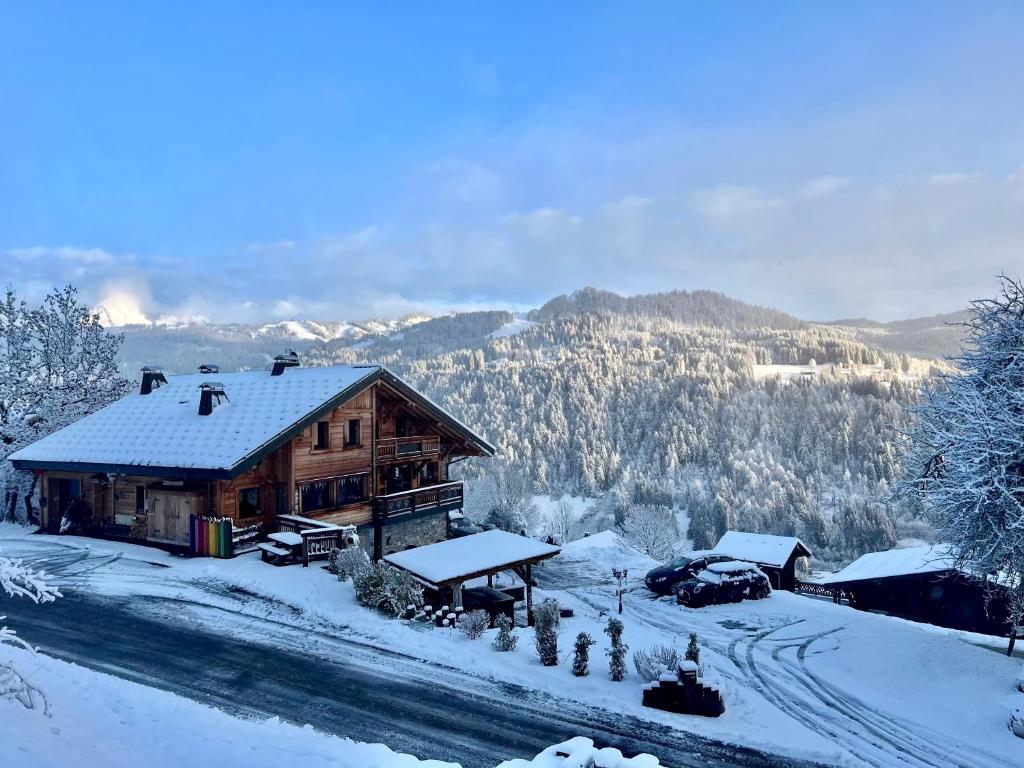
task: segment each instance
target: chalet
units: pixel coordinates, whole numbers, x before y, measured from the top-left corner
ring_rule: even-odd
[[[794,591],[796,586],[796,560],[801,557],[810,557],[812,553],[798,538],[733,531],[727,531],[720,539],[713,551],[729,555],[737,560],[757,564],[768,577],[773,588],[788,591]]]
[[[857,609],[891,615],[944,627],[1002,636],[1011,630],[1008,596],[1004,586],[994,581],[958,570],[947,545],[926,545],[865,554],[840,571],[823,579],[822,584]]]
[[[14,467],[39,473],[43,527],[54,531],[71,503],[87,506],[92,532],[167,546],[196,546],[195,520],[228,520],[227,529],[268,532],[286,528],[354,526],[364,547],[378,559],[386,554],[446,539],[449,513],[463,508],[463,483],[449,480],[449,466],[462,458],[493,455],[495,448],[485,439],[381,365],[304,368],[293,355],[277,357],[272,370],[220,374],[215,366],[203,366],[197,375],[166,376],[157,369],[144,369],[139,390],[11,455]]]

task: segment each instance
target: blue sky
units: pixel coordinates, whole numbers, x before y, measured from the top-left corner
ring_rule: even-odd
[[[994,274],[1024,267],[1024,6],[1018,4],[908,3],[378,4],[0,3],[0,277],[29,295],[71,280],[89,299],[156,316],[251,321],[292,317],[347,318],[482,306],[521,309],[587,284],[630,293],[677,288],[710,288],[812,319],[866,314],[883,320],[951,310],[995,289]]]

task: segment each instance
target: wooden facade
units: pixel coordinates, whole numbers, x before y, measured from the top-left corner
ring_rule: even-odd
[[[291,514],[339,525],[356,525],[366,546],[377,556],[410,546],[410,538],[386,535],[388,527],[429,516],[436,524],[418,528],[428,540],[412,540],[414,544],[431,543],[445,537],[448,511],[462,509],[462,483],[449,482],[448,465],[455,457],[487,455],[436,412],[384,380],[377,380],[326,414],[318,414],[286,442],[260,458],[254,465],[231,478],[198,479],[183,469],[181,478],[111,473],[36,470],[41,477],[43,527],[56,531],[66,508],[78,498],[91,510],[94,533],[170,546],[189,545],[189,515],[228,517],[238,529],[258,523],[264,535],[276,529],[276,515]]]

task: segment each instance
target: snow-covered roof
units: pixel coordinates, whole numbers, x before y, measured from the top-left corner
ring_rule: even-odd
[[[256,462],[259,458],[283,444],[312,421],[340,405],[380,378],[404,391],[490,454],[494,450],[486,441],[381,366],[336,366],[328,367],[294,367],[275,377],[266,370],[208,375],[198,374],[167,377],[167,382],[146,395],[133,392],[98,411],[12,454],[9,458],[21,469],[63,469],[87,471],[145,472],[149,474],[171,474],[170,470],[184,470],[193,477],[232,477]],[[200,384],[210,384],[214,378],[223,385],[227,398],[208,415],[199,415]]]
[[[557,555],[561,551],[559,547],[522,536],[496,529],[386,555],[384,560],[411,573],[424,581],[436,586],[446,585],[488,573],[506,569],[522,563],[536,561]]]
[[[810,556],[811,552],[798,538],[733,531],[727,531],[720,539],[714,551],[720,554],[727,554],[737,559],[768,566],[783,567],[795,550],[802,556]]]
[[[823,579],[822,583],[827,584],[939,572],[954,570],[954,561],[948,545],[938,544],[875,552],[863,555],[840,571]]]

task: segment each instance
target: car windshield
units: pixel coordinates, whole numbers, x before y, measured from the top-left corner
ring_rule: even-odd
[[[671,568],[676,569],[684,567],[689,564],[693,559],[689,557],[683,556],[670,561],[667,565]]]

